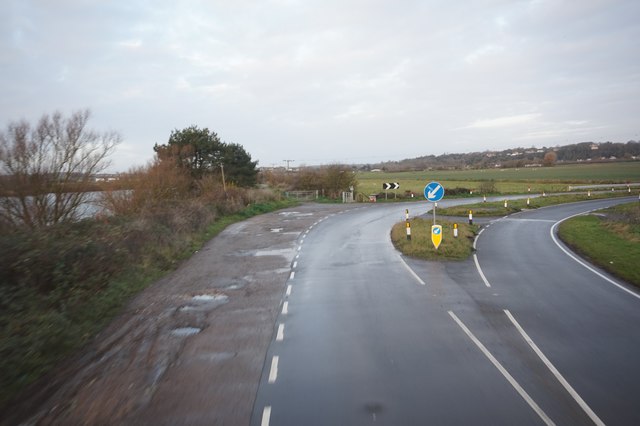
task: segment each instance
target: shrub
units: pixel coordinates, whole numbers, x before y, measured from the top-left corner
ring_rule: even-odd
[[[497,188],[494,180],[490,180],[488,181],[482,181],[478,187],[478,191],[482,194],[489,194],[498,193]]]

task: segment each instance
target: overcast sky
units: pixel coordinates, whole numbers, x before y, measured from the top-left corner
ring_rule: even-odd
[[[368,163],[445,153],[560,145],[585,141],[640,141],[640,1],[593,0],[471,1],[286,0],[149,1],[0,0],[0,117],[2,128],[10,121],[24,118],[31,121],[58,109],[66,114],[85,107],[92,110],[91,128],[120,131],[124,140],[112,158],[114,172],[145,164],[153,157],[153,143],[166,143],[172,129],[181,129],[193,124],[216,132],[224,141],[242,144],[260,166],[283,165],[285,159],[296,160],[291,164]]]

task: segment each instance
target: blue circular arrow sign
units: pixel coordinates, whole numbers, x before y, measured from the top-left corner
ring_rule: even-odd
[[[431,182],[425,186],[424,191],[424,195],[427,200],[432,202],[436,202],[441,200],[444,196],[444,187],[440,183],[436,182]]]

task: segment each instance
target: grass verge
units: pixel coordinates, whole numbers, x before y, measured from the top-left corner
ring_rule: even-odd
[[[596,213],[572,218],[561,223],[558,230],[559,237],[571,248],[594,264],[630,283],[640,287],[640,270],[637,263],[640,258],[640,203],[634,202],[602,210]]]
[[[115,317],[132,297],[162,276],[176,268],[181,260],[188,258],[206,242],[231,224],[259,214],[297,205],[297,201],[283,200],[253,204],[236,213],[223,216],[206,215],[200,210],[180,210],[172,213],[162,212],[151,218],[114,218],[104,222],[89,220],[36,232],[18,233],[0,236],[0,256],[4,259],[0,270],[0,411],[23,389],[49,371],[59,362],[85,344]],[[199,225],[191,228],[189,221]]]
[[[442,208],[437,208],[437,213],[444,216],[467,216],[470,209],[475,217],[488,216],[501,216],[519,212],[528,209],[535,209],[548,206],[567,203],[617,197],[625,197],[631,195],[626,192],[619,191],[619,192],[594,193],[589,197],[584,194],[576,194],[556,195],[541,197],[530,198],[528,206],[527,199],[513,200],[507,200],[507,208],[504,207],[504,201],[485,202]]]
[[[436,250],[431,240],[431,232],[432,220],[428,220],[419,218],[415,218],[410,221],[411,227],[411,240],[407,240],[406,233],[406,226],[405,222],[401,222],[394,225],[391,231],[391,238],[395,247],[402,253],[408,256],[426,260],[440,261],[443,260],[463,260],[469,257],[472,253],[473,240],[476,234],[478,229],[477,225],[470,225],[463,223],[458,223],[458,238],[453,238],[453,222],[447,221],[437,221],[437,225],[442,225],[443,229],[443,236],[442,241],[438,249]]]

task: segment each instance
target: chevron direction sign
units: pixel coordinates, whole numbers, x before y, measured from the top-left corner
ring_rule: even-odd
[[[393,183],[383,183],[383,190],[396,189],[400,188],[400,184],[396,182],[391,182]]]

